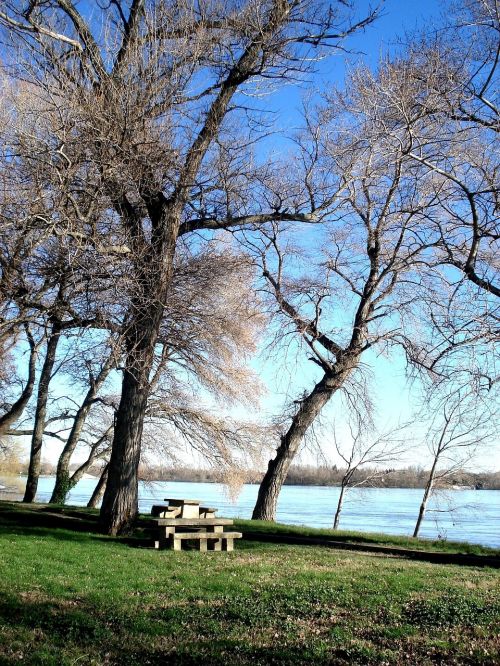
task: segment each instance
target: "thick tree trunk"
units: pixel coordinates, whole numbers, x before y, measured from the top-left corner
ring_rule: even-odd
[[[308,396],[301,401],[300,407],[294,418],[288,432],[281,438],[281,443],[276,452],[275,458],[269,461],[268,468],[259,488],[256,504],[251,519],[275,521],[278,497],[289,470],[291,464],[300,446],[307,431],[317,417],[324,406],[339,387],[338,381],[332,381],[332,378],[325,375]]]
[[[101,501],[104,494],[106,484],[108,475],[109,462],[105,467],[97,484],[95,488],[87,505],[88,508],[97,508]]]
[[[109,534],[125,533],[130,530],[138,512],[138,469],[140,458],[143,424],[149,392],[148,377],[152,361],[151,357],[149,364],[144,366],[141,371],[125,369],[123,374],[122,393],[119,407],[117,412],[112,450],[109,465],[108,480],[102,503],[100,520],[103,528]]]
[[[428,500],[431,494],[433,488],[437,464],[439,456],[437,454],[434,459],[433,463],[426,486],[424,492],[423,498],[420,507],[419,512],[414,531],[413,537],[417,537],[419,533],[422,521],[423,521],[426,511]]]
[[[38,387],[38,391],[34,425],[31,444],[29,468],[25,492],[23,502],[30,503],[34,501],[36,495],[41,463],[41,454],[47,411],[47,405],[49,394],[49,387],[61,330],[59,324],[55,323],[52,327],[52,331],[48,340],[45,358],[41,373]]]
[[[70,476],[69,467],[71,458],[79,441],[84,424],[99,390],[109,373],[113,364],[112,355],[110,355],[100,372],[91,385],[81,405],[76,414],[71,431],[60,455],[57,467],[55,485],[49,503],[64,504],[68,493],[71,489],[77,483],[78,479]]]
[[[114,435],[106,488],[101,508],[100,519],[101,528],[107,533],[113,535],[130,531],[138,512],[138,473],[143,425],[150,388],[150,377],[159,330],[172,277],[173,263],[180,213],[180,207],[170,219],[156,224],[158,238],[153,234],[151,249],[138,269],[138,292],[132,301],[129,317],[129,326],[125,341],[127,353],[123,374],[121,400],[116,415]]]

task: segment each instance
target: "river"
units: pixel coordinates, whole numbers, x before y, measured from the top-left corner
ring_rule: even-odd
[[[464,541],[500,548],[500,491],[457,489],[452,490],[430,503],[430,509],[421,527],[420,536],[427,538],[441,538],[449,540]],[[340,521],[340,529],[401,535],[412,535],[423,491],[419,489],[368,488],[349,490]],[[245,485],[234,503],[230,500],[223,485],[208,483],[169,482],[140,483],[139,503],[141,512],[149,512],[152,504],[160,502],[166,497],[200,499],[204,505],[218,508],[218,514],[232,518],[250,518],[257,494],[258,485]],[[328,528],[332,525],[334,512],[339,494],[339,487],[313,486],[288,486],[283,486],[278,505],[277,518],[278,522]],[[69,503],[76,505],[86,504],[96,483],[95,479],[82,479],[69,495]],[[37,500],[41,502],[48,501],[54,482],[54,477],[42,477],[39,482]]]

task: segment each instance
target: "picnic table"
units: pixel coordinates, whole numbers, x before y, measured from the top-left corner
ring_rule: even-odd
[[[181,550],[183,541],[196,541],[200,551],[232,551],[234,547],[234,539],[243,537],[240,532],[225,532],[223,527],[233,525],[233,520],[220,518],[216,516],[217,509],[208,507],[200,506],[201,502],[197,500],[172,498],[166,498],[167,505],[156,505],[152,507],[152,514],[157,517],[158,538],[155,542],[155,548],[159,549],[168,546],[175,550]]]

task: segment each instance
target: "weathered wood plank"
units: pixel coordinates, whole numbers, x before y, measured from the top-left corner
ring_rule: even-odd
[[[234,523],[233,519],[213,518],[201,518],[197,519],[185,518],[158,518],[155,522],[160,526],[204,526],[227,525],[233,525]]]
[[[181,507],[170,507],[163,505],[153,505],[151,509],[151,515],[156,517],[169,518],[174,518],[181,513]]]
[[[211,532],[176,532],[170,535],[170,539],[179,540],[191,539],[196,540],[206,540],[234,538],[242,538],[242,533],[236,532],[219,532],[215,533]]]
[[[189,540],[198,541],[199,550],[204,552],[209,549],[215,551],[225,551],[229,552],[234,550],[234,538],[242,538],[242,533],[236,532],[186,532],[182,533],[176,532],[170,535],[169,540],[169,544],[174,551],[178,551],[182,550],[182,542]]]

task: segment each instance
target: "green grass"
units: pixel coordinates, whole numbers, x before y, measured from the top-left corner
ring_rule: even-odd
[[[370,664],[498,664],[500,660],[500,570],[436,564],[307,546],[283,545],[241,540],[233,553],[214,553],[155,551],[148,546],[147,520],[133,539],[112,539],[96,532],[97,513],[73,508],[65,510],[0,503],[0,664],[64,665],[107,664]]]
[[[325,529],[321,529],[298,525],[297,526],[272,523],[264,521],[238,520],[234,523],[243,531],[254,534],[278,534],[291,536],[320,538],[325,537],[332,540],[346,543],[388,546],[428,552],[453,553],[500,556],[500,549],[490,548],[485,546],[463,542],[456,542],[444,540],[435,540],[383,534]]]

